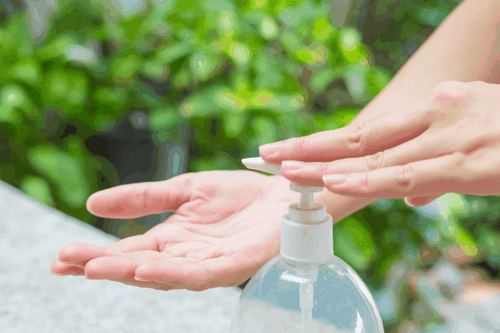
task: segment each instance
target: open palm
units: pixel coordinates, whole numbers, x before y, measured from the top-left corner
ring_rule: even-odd
[[[290,203],[299,199],[299,195],[288,188],[289,182],[282,177],[270,177],[249,171],[209,171],[184,174],[165,181],[122,185],[95,193],[87,201],[87,209],[95,215],[110,218],[134,218],[169,211],[177,213],[144,234],[126,238],[106,247],[83,243],[74,243],[64,246],[59,253],[59,258],[52,263],[51,272],[57,275],[84,275],[89,279],[106,279],[136,286],[162,290],[181,289],[200,291],[216,287],[226,287],[239,285],[255,274],[264,263],[279,254],[280,246],[281,216],[286,213]]]

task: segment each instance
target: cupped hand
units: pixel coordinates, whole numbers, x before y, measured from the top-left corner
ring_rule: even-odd
[[[482,196],[500,195],[500,85],[481,82],[464,83],[455,81],[447,81],[437,85],[427,100],[404,110],[388,112],[371,120],[336,130],[321,132],[308,136],[281,141],[270,145],[261,146],[261,157],[268,163],[279,164],[283,163],[281,169],[283,176],[291,181],[305,185],[324,185],[330,191],[341,195],[379,199],[406,198],[407,204],[414,206],[427,204],[441,195],[450,192]]]
[[[143,234],[126,238],[106,247],[83,243],[73,243],[65,246],[60,250],[58,258],[51,264],[51,272],[57,275],[84,275],[89,279],[105,279],[135,286],[162,290],[181,289],[200,291],[215,287],[226,287],[239,285],[255,274],[261,266],[280,252],[281,216],[287,212],[289,203],[299,200],[299,194],[289,190],[288,181],[282,177],[270,177],[249,171],[211,171],[185,174],[164,181],[122,185],[95,193],[87,200],[87,208],[92,214],[103,217],[128,219],[168,211],[175,211],[174,215]]]

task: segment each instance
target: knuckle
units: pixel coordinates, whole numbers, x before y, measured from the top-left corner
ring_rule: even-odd
[[[348,146],[351,151],[355,154],[361,154],[364,152],[369,131],[369,126],[365,123],[361,123],[357,125],[349,127],[348,138]]]
[[[308,136],[303,136],[305,137],[301,137],[293,139],[291,147],[292,149],[293,150],[301,152],[305,152],[312,147],[309,146],[309,140]]]
[[[453,176],[461,182],[467,183],[473,181],[478,175],[482,175],[487,174],[487,164],[484,163],[475,159],[468,159],[466,154],[462,152],[454,152],[453,155],[453,165],[450,171],[450,176]]]
[[[320,174],[325,175],[333,173],[331,169],[332,169],[330,163],[319,163],[317,167]]]
[[[148,187],[136,187],[135,195],[134,199],[137,205],[137,206],[142,208],[146,211],[150,209],[151,207],[151,196],[149,192]]]
[[[482,88],[489,86],[489,84],[483,81],[478,80],[476,81],[468,82],[468,86],[469,85],[473,87],[477,87]]]
[[[383,150],[372,155],[367,156],[365,160],[365,165],[366,171],[371,171],[377,169],[378,169],[384,166],[384,160],[385,152],[384,154]]]
[[[466,166],[467,158],[465,154],[461,152],[454,152],[453,155],[455,162],[456,167],[462,168]]]
[[[369,177],[368,172],[364,172],[362,176],[361,177],[359,185],[360,186],[359,190],[363,193],[365,194],[369,193],[370,185]]]
[[[413,168],[410,163],[406,165],[400,166],[397,169],[396,178],[397,176],[397,186],[399,190],[407,191],[412,189],[413,184],[414,174]]]
[[[472,86],[467,83],[456,81],[444,81],[434,87],[431,94],[433,102],[440,103],[450,103],[456,104],[460,102],[468,101],[473,89]]]

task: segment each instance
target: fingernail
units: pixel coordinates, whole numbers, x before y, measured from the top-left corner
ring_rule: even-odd
[[[64,275],[52,272],[51,270],[50,273],[50,274],[56,276],[64,276]]]
[[[345,182],[347,178],[345,175],[324,175],[322,178],[324,182],[328,185],[339,185]]]
[[[283,161],[282,164],[287,170],[292,171],[298,170],[305,166],[306,164],[305,162],[295,161]]]
[[[283,141],[282,141],[274,143],[268,144],[267,144],[260,146],[259,149],[260,154],[264,155],[265,156],[269,156],[275,153],[280,149],[283,144]]]
[[[138,277],[134,277],[135,280],[138,281],[150,281],[150,280],[143,278]]]

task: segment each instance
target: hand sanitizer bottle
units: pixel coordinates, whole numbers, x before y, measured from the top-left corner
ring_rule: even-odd
[[[322,191],[323,187],[300,186],[292,183],[289,189],[301,193],[300,202],[290,203],[288,213],[282,217],[281,240],[280,254],[263,265],[243,290],[238,302],[230,327],[230,333],[300,333],[326,332],[331,333],[384,333],[383,324],[372,295],[357,273],[342,260],[333,254],[333,240],[332,217],[327,213],[324,205],[314,201],[314,193]],[[243,164],[250,169],[281,175],[280,166],[267,164],[260,158],[242,159]]]

